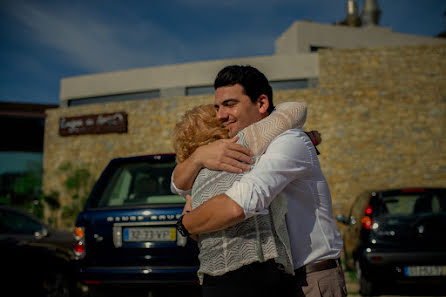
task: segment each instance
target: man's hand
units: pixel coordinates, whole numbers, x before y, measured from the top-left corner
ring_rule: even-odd
[[[315,146],[319,145],[322,141],[321,135],[317,130],[313,130],[311,131],[307,131],[305,132],[308,136],[312,142],[314,146]]]
[[[196,151],[192,156],[193,159],[203,167],[211,170],[225,171],[235,173],[241,173],[245,171],[249,171],[250,166],[245,163],[252,164],[252,152],[248,149],[237,143],[238,137],[231,139],[222,139],[200,147]]]
[[[192,208],[191,203],[192,197],[189,195],[186,196],[186,201],[185,205],[183,209],[182,215],[191,211],[192,211]],[[189,237],[195,241],[198,241],[198,235],[196,234],[191,234]]]

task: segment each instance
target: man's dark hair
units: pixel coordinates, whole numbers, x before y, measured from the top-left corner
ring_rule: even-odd
[[[269,114],[274,110],[273,99],[273,94],[272,89],[267,79],[264,74],[257,69],[253,67],[248,65],[244,66],[238,65],[230,65],[232,66],[227,66],[220,71],[217,76],[214,83],[214,87],[215,89],[226,86],[231,86],[236,84],[240,84],[244,89],[244,93],[250,98],[253,103],[256,103],[260,95],[264,94],[268,97],[269,103],[269,107],[267,111]]]

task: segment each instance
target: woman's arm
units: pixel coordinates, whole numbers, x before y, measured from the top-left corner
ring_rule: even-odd
[[[245,133],[248,148],[257,156],[263,153],[266,149],[271,141],[276,137],[287,130],[293,128],[302,128],[306,120],[307,108],[305,104],[298,102],[286,102],[277,105],[274,111],[267,117],[258,122],[252,124],[243,130],[242,133]]]

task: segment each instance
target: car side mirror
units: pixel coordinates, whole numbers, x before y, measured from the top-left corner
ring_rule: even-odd
[[[347,219],[345,215],[341,214],[337,214],[336,216],[336,220],[341,223],[346,225],[350,224],[347,221]]]
[[[49,232],[48,228],[46,226],[42,226],[42,229],[39,231],[34,232],[34,236],[38,239],[44,238],[44,237],[48,236]]]

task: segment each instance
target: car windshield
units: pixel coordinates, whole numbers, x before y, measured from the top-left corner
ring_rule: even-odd
[[[384,194],[381,200],[380,215],[401,215],[408,216],[427,215],[445,213],[446,211],[446,196],[444,191],[422,191],[418,192],[401,192],[393,194]]]
[[[24,215],[17,213],[13,211],[8,211],[0,208],[0,234],[28,234],[30,235],[36,232],[40,232],[42,228],[41,224],[30,218]]]
[[[125,206],[163,204],[184,203],[184,199],[177,195],[173,195],[170,190],[170,181],[172,172],[175,166],[175,162],[160,163],[146,162],[139,162],[125,163],[113,168],[113,172],[109,174],[107,180],[101,183],[103,187],[100,191],[99,197],[93,201],[91,207],[114,207]]]

